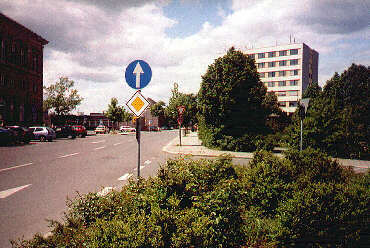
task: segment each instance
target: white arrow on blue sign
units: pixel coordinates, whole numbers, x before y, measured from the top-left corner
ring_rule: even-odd
[[[128,65],[125,72],[125,78],[127,83],[131,88],[136,89],[141,89],[147,86],[149,83],[151,79],[152,75],[152,71],[149,65],[149,64],[142,60],[135,60]]]

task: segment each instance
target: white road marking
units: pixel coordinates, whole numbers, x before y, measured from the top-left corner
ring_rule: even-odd
[[[143,163],[147,165],[151,163],[151,161],[149,160],[147,160]]]
[[[140,170],[144,169],[146,167],[144,166],[140,166]],[[133,169],[136,171],[137,171],[137,168]]]
[[[118,178],[118,180],[123,181],[127,180],[128,179],[132,176],[134,175],[132,174],[127,173],[122,176],[123,177]]]
[[[114,144],[114,146],[116,146],[122,144],[122,142]]]
[[[26,185],[10,189],[3,191],[0,192],[0,199],[6,198],[7,197],[21,190],[30,186],[32,184],[27,184],[29,185]]]
[[[99,196],[104,196],[108,194],[112,191],[113,191],[113,187],[105,187],[105,188],[96,194]]]
[[[94,149],[97,150],[105,148],[105,146],[100,147]]]
[[[98,141],[90,142],[93,144],[102,143],[106,141],[104,140],[100,140],[102,141]]]
[[[80,153],[74,153],[70,154],[64,155],[57,157],[60,158],[64,158],[72,156],[79,154]]]
[[[11,167],[2,169],[0,169],[0,172],[6,171],[18,168],[24,167],[30,165],[34,164],[32,163],[33,162],[21,165]]]

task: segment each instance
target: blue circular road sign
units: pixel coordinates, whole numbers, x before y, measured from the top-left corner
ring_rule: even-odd
[[[145,87],[149,84],[150,81],[152,76],[152,72],[150,67],[149,64],[142,60],[135,60],[128,65],[125,72],[125,78],[127,83],[131,88],[136,89],[141,89]]]

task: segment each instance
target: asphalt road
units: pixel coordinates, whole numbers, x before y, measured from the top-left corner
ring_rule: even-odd
[[[30,238],[37,232],[44,234],[50,231],[46,219],[60,220],[66,210],[66,198],[74,198],[78,192],[82,194],[90,192],[98,192],[110,187],[120,188],[126,182],[129,176],[136,177],[137,173],[137,142],[134,134],[128,135],[105,135],[89,136],[85,138],[67,139],[58,139],[52,142],[31,142],[31,144],[5,147],[0,147],[0,247],[4,248],[11,247],[9,240],[21,237]],[[168,131],[162,132],[142,132],[141,141],[141,176],[145,177],[155,175],[160,163],[164,163],[172,155],[162,152],[162,148],[176,136],[178,132]]]

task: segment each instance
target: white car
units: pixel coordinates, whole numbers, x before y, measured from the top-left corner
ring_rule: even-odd
[[[102,125],[100,125],[96,127],[95,132],[96,134],[101,133],[103,134],[108,132],[108,128]]]
[[[136,129],[134,127],[126,126],[121,126],[120,128],[120,132],[136,132]]]

